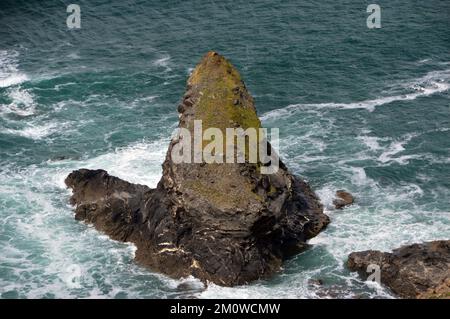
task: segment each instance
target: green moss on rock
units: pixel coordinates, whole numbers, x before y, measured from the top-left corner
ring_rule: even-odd
[[[188,83],[191,87],[195,87],[198,92],[198,100],[194,108],[195,120],[203,120],[203,129],[214,127],[221,129],[225,134],[225,129],[230,127],[255,128],[261,128],[261,123],[256,113],[252,98],[248,93],[237,70],[223,57],[214,52],[208,52],[197,66],[190,77]]]

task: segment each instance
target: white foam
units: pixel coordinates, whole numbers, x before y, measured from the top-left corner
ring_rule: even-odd
[[[58,166],[54,163],[42,166],[32,165],[21,171],[0,171],[0,178],[3,182],[0,188],[0,215],[8,210],[7,218],[1,217],[0,231],[14,228],[14,240],[0,242],[3,259],[12,265],[16,277],[6,281],[4,277],[0,277],[0,288],[1,292],[16,291],[21,297],[32,298],[42,298],[49,293],[57,298],[113,298],[116,294],[125,290],[130,297],[139,297],[145,287],[153,287],[156,283],[148,283],[147,279],[158,282],[158,277],[132,263],[136,247],[132,245],[115,242],[105,236],[99,240],[103,236],[92,227],[86,227],[73,220],[72,207],[59,204],[67,202],[69,191],[62,187],[61,180],[72,169],[79,168],[82,162],[61,161]],[[67,280],[73,273],[72,269],[81,269],[77,285],[69,285]],[[122,279],[125,273],[131,279]],[[96,252],[91,251],[90,247],[96,247]]]
[[[22,105],[30,106],[34,104],[34,101],[32,95],[27,91],[16,88],[14,89],[9,91],[9,97],[13,100],[15,104],[24,104]]]
[[[76,85],[78,84],[75,82],[65,82],[67,83],[57,84],[56,84],[54,88],[57,91],[61,91],[59,90],[63,87],[69,86]]]
[[[364,168],[360,167],[354,167],[348,164],[348,160],[336,161],[335,170],[345,173],[345,177],[328,183],[316,191],[319,196],[332,220],[327,231],[321,233],[309,242],[314,245],[322,245],[332,254],[337,261],[345,261],[350,252],[371,249],[387,251],[405,244],[440,239],[448,237],[448,229],[450,221],[448,212],[428,211],[425,207],[417,206],[416,201],[426,193],[419,185],[412,183],[389,186],[381,186],[373,179],[366,175]],[[336,211],[331,208],[331,202],[337,189],[345,188],[346,180],[351,181],[346,185],[351,185],[349,191],[355,196],[356,200],[354,204],[341,211]],[[448,190],[443,190],[435,195],[442,198],[443,194],[448,194]]]
[[[4,88],[16,85],[24,82],[28,80],[28,76],[26,74],[18,73],[17,73],[4,78],[0,78],[0,87],[3,88]]]
[[[72,59],[80,59],[80,57],[78,53],[74,52],[69,54],[66,56]]]
[[[358,102],[342,103],[336,103],[332,102],[326,103],[300,104],[293,104],[281,109],[277,109],[266,113],[261,116],[261,120],[271,120],[284,117],[291,115],[299,110],[311,109],[322,109],[326,108],[339,109],[365,109],[370,112],[374,111],[376,107],[398,101],[403,101],[414,100],[420,97],[424,97],[450,90],[450,69],[445,70],[437,71],[433,71],[420,78],[397,85],[398,86],[390,89],[393,90],[398,90],[400,87],[415,92],[388,96],[384,96],[374,99],[366,100]]]
[[[23,89],[19,87],[15,87],[8,90],[8,97],[13,101],[9,104],[1,105],[0,114],[4,114],[13,113],[20,116],[29,116],[35,114],[36,106],[34,101],[33,96],[28,90]]]
[[[27,90],[21,88],[19,84],[23,83],[29,79],[27,75],[18,70],[18,64],[17,60],[18,54],[16,51],[10,51],[0,50],[0,88],[7,88],[6,92],[12,103],[0,105],[0,115],[11,113],[21,116],[29,116],[35,113],[35,105],[32,94]]]
[[[83,163],[78,163],[79,167],[84,167],[94,169],[101,168],[107,170],[109,174],[113,175],[133,183],[143,184],[152,187],[156,186],[162,174],[162,170],[161,166],[164,160],[169,140],[165,139],[163,140],[151,143],[141,142],[135,143],[127,147],[117,149],[113,152],[102,155],[88,160]]]
[[[17,85],[24,82],[28,80],[28,76],[18,70],[18,64],[17,60],[18,54],[16,51],[12,51],[0,50],[0,88],[4,88]]]
[[[125,106],[128,108],[132,108],[132,109],[140,107],[148,107],[150,103],[151,103],[160,96],[156,95],[152,95],[154,96],[147,96],[133,100],[129,106]]]
[[[52,122],[45,124],[41,125],[37,125],[33,123],[29,123],[22,129],[5,129],[4,132],[8,134],[21,136],[35,140],[39,140],[50,135],[59,131],[68,125],[59,123]]]
[[[414,155],[406,155],[399,157],[393,157],[396,155],[404,151],[405,151],[405,146],[410,140],[417,135],[412,134],[408,134],[397,140],[392,141],[385,151],[378,157],[378,161],[382,163],[386,163],[391,161],[395,161],[401,164],[407,163],[407,159],[416,158],[418,154]]]
[[[159,66],[164,66],[164,67],[168,66],[170,60],[170,56],[167,55],[163,57],[154,61],[153,64]]]
[[[335,197],[335,193],[337,189],[335,188],[331,185],[326,185],[321,188],[317,190],[316,189],[316,193],[319,197],[322,203],[327,211],[333,209],[333,205],[332,203]]]
[[[370,136],[362,135],[364,136],[359,136],[358,139],[362,140],[362,141],[370,150],[375,151],[376,151],[382,148],[379,143],[380,140],[381,139],[375,136]]]
[[[158,66],[156,67],[161,67],[165,69],[165,70],[163,71],[168,72],[172,70],[170,66],[171,61],[171,57],[169,55],[165,55],[160,58],[153,61],[153,65]]]
[[[425,59],[420,60],[416,63],[421,64],[427,63],[431,61],[431,59],[427,58]]]

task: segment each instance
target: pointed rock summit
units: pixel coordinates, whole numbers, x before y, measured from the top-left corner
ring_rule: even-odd
[[[75,213],[76,219],[86,221],[116,240],[135,243],[137,249],[135,258],[140,264],[173,277],[194,276],[202,280],[226,286],[236,285],[267,277],[279,270],[283,261],[305,249],[307,240],[320,232],[329,222],[317,197],[305,182],[290,173],[280,160],[278,170],[271,174],[262,174],[261,169],[266,165],[259,160],[254,163],[246,159],[244,163],[179,163],[173,159],[173,151],[185,136],[178,136],[171,141],[163,166],[163,175],[156,189],[130,183],[109,175],[106,171],[81,169],[73,172],[66,178],[66,184],[74,191],[70,202],[76,206]],[[227,128],[257,129],[261,127],[253,101],[238,72],[225,58],[214,52],[209,52],[202,59],[188,80],[187,90],[178,109],[180,114],[179,127],[195,134],[195,122],[201,120],[203,132],[209,128],[217,128],[225,132]],[[192,150],[191,157],[196,156]],[[194,136],[191,141],[195,145]]]

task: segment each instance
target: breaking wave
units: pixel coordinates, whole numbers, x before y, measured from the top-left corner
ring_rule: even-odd
[[[27,75],[23,73],[18,71],[18,62],[17,60],[18,54],[16,51],[12,51],[0,50],[0,88],[5,88],[17,85],[26,81],[29,79]]]
[[[293,104],[281,109],[277,109],[266,113],[261,116],[261,120],[269,120],[289,116],[301,110],[308,109],[365,109],[370,112],[374,111],[376,107],[399,101],[403,101],[414,100],[420,97],[424,97],[439,93],[445,92],[450,89],[450,69],[439,71],[433,71],[420,78],[410,81],[406,84],[401,84],[396,87],[391,88],[389,91],[405,90],[405,93],[382,97],[358,102],[344,103],[337,103],[331,102],[327,103]]]

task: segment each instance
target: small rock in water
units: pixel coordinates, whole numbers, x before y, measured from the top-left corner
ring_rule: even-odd
[[[324,283],[322,279],[311,279],[307,282],[311,285],[314,286],[322,286]]]
[[[341,209],[346,206],[351,205],[353,202],[354,204],[354,198],[349,192],[342,190],[338,190],[335,195],[336,197],[333,201],[333,203],[336,209]]]
[[[193,290],[197,291],[201,291],[205,289],[205,285],[202,284],[204,283],[198,282],[200,283],[189,281],[184,281],[177,285],[176,291],[193,291]]]
[[[69,157],[68,156],[60,155],[61,156],[56,156],[51,159],[53,161],[60,161],[69,159]]]

